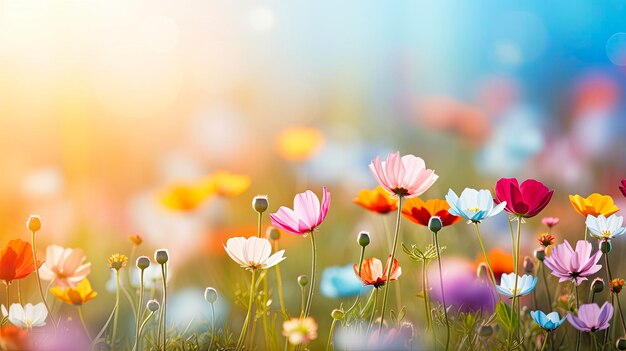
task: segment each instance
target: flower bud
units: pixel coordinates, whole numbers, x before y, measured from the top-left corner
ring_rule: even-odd
[[[545,258],[545,250],[542,246],[534,251],[534,255],[536,259],[542,262]]]
[[[612,245],[610,240],[605,240],[601,242],[600,243],[600,249],[602,253],[606,254],[610,252],[612,248]]]
[[[216,302],[218,297],[217,290],[211,287],[207,287],[205,291],[204,296],[206,301],[212,304]]]
[[[276,241],[280,239],[280,231],[276,228],[272,226],[269,226],[266,231],[266,237],[271,240],[274,241]]]
[[[160,264],[164,264],[167,262],[168,262],[169,257],[168,252],[166,249],[160,249],[155,252],[155,261]]]
[[[482,262],[478,265],[476,273],[479,280],[489,280],[489,274],[487,265],[483,262]]]
[[[134,245],[138,246],[142,244],[143,243],[143,239],[140,235],[136,234],[134,234],[129,236],[129,239]]]
[[[156,300],[149,300],[146,305],[148,310],[152,312],[156,312],[160,307],[160,305],[158,301]]]
[[[308,276],[306,275],[299,275],[297,279],[298,284],[303,288],[307,286],[309,281]]]
[[[591,284],[591,288],[592,292],[597,294],[602,292],[604,290],[605,286],[604,280],[602,278],[598,277],[594,279]]]
[[[358,236],[357,241],[360,246],[365,247],[369,245],[370,243],[370,237],[368,232],[363,231],[361,232],[360,232]]]
[[[626,350],[626,338],[622,337],[621,337],[617,340],[615,348],[616,347],[619,350]]]
[[[143,270],[149,267],[151,263],[150,264],[150,259],[146,256],[139,256],[136,261],[136,265],[139,269]]]
[[[345,312],[343,310],[339,309],[334,309],[331,313],[332,318],[336,320],[343,320],[345,316]]]
[[[268,208],[269,204],[267,195],[258,195],[253,198],[252,203],[252,207],[257,213],[261,213],[265,212]]]
[[[618,278],[614,278],[610,283],[610,291],[613,293],[617,294],[621,292],[625,283],[624,279]]]
[[[523,264],[524,272],[528,274],[532,274],[534,271],[534,264],[532,260],[529,256],[525,256],[524,259]]]
[[[428,227],[430,231],[436,234],[443,228],[443,224],[439,216],[432,216],[429,221],[428,223]]]
[[[32,233],[39,231],[41,228],[41,220],[39,216],[37,215],[32,215],[28,218],[27,223],[27,227]]]
[[[478,335],[485,337],[491,336],[493,333],[493,327],[490,325],[483,325],[478,328]]]

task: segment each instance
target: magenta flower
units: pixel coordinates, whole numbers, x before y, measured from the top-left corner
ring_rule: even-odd
[[[619,187],[620,190],[625,197],[626,197],[626,179],[622,179],[621,181],[621,185]]]
[[[272,225],[279,228],[294,234],[303,234],[311,232],[324,221],[328,212],[330,201],[330,194],[324,186],[321,206],[319,199],[312,191],[308,190],[303,193],[297,194],[294,198],[294,205],[293,210],[284,206],[279,208],[277,212],[270,215]]]
[[[591,256],[592,244],[585,240],[579,240],[576,246],[576,250],[573,250],[567,239],[564,243],[557,245],[553,248],[550,255],[544,259],[544,264],[552,270],[552,275],[558,277],[560,282],[574,280],[575,284],[579,285],[590,276],[599,271],[603,267],[597,264],[601,257],[602,253],[599,249]]]
[[[578,330],[584,332],[594,332],[608,328],[610,324],[609,322],[613,315],[613,306],[606,301],[601,308],[595,303],[581,305],[578,310],[578,317],[570,313],[567,314],[567,319],[571,325],[575,327]]]
[[[401,157],[399,152],[388,155],[386,161],[382,161],[378,156],[370,163],[369,167],[373,175],[383,189],[392,194],[407,198],[418,196],[422,194],[431,187],[438,177],[433,170],[425,168],[425,163],[423,159],[412,155],[406,155]]]
[[[494,201],[498,204],[506,201],[506,205],[505,210],[512,214],[526,218],[534,217],[546,207],[552,197],[554,190],[551,190],[542,183],[533,179],[525,180],[520,186],[516,178],[501,178],[496,184],[495,190],[496,194]]]

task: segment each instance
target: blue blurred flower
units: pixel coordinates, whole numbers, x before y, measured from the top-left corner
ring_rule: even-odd
[[[566,318],[564,316],[561,320],[557,312],[552,312],[547,315],[543,312],[539,310],[529,312],[532,318],[540,327],[549,332],[556,329],[564,322]]]
[[[320,289],[323,296],[330,298],[353,297],[362,294],[370,289],[370,287],[364,287],[361,281],[356,277],[352,263],[344,266],[332,266],[325,269],[322,273]]]

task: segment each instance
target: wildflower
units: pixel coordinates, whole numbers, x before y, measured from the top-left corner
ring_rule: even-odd
[[[424,160],[413,155],[406,155],[401,157],[399,152],[388,155],[386,161],[382,161],[378,156],[370,163],[369,168],[374,177],[378,182],[388,193],[407,198],[418,196],[428,190],[438,178],[433,170],[425,168]]]
[[[616,279],[611,280],[610,285],[610,290],[611,292],[616,294],[620,293],[625,283],[624,279],[618,278],[614,278]]]
[[[497,204],[506,202],[505,210],[514,215],[526,218],[534,217],[546,207],[555,191],[551,190],[542,183],[533,179],[529,179],[525,181],[520,185],[516,178],[501,178],[496,184],[495,190],[496,196],[494,200]]]
[[[509,274],[503,274],[501,277],[500,285],[496,286],[497,289],[500,294],[510,297],[510,298],[527,295],[534,290],[537,282],[537,278],[530,275],[518,276],[517,287],[516,291],[515,282],[516,278],[514,273]]]
[[[620,184],[619,188],[622,194],[626,197],[626,179],[622,179],[621,182],[621,186]]]
[[[33,253],[31,244],[20,239],[16,239],[8,242],[8,243],[0,252],[0,280],[3,280],[8,283],[14,280],[24,278],[32,273],[42,265],[42,262],[38,260],[36,266],[33,257]]]
[[[209,178],[204,178],[191,181],[180,182],[170,185],[159,193],[158,200],[161,205],[168,209],[178,211],[192,211],[198,208],[209,196],[214,195],[214,188]]]
[[[416,196],[407,200],[403,206],[402,213],[404,217],[419,225],[428,226],[429,222],[432,217],[439,217],[443,226],[451,225],[459,221],[462,218],[449,213],[450,205],[444,200],[436,199],[432,199],[425,202]]]
[[[545,248],[549,247],[549,246],[554,244],[554,242],[555,238],[551,235],[548,233],[543,233],[539,235],[538,240],[542,247],[543,246]]]
[[[514,265],[513,256],[508,251],[498,248],[494,248],[489,251],[487,255],[491,264],[495,278],[499,279],[503,274],[514,271]],[[476,267],[482,263],[486,263],[484,256],[479,255],[475,261]]]
[[[601,257],[602,253],[599,249],[593,255],[591,254],[592,244],[584,240],[579,240],[576,245],[576,250],[573,249],[567,240],[564,243],[557,245],[552,249],[551,255],[544,259],[544,264],[552,270],[552,275],[558,277],[560,282],[574,280],[575,284],[579,285],[590,276],[599,271],[603,267],[597,264]]]
[[[580,305],[578,309],[578,316],[574,316],[571,312],[567,314],[567,319],[571,325],[575,327],[577,330],[585,332],[594,332],[606,329],[610,326],[609,322],[613,315],[613,306],[606,301],[601,308],[596,303]]]
[[[246,175],[236,174],[223,171],[219,171],[212,174],[208,179],[210,188],[214,194],[224,197],[231,197],[240,195],[250,187],[251,182],[251,178]]]
[[[622,227],[623,221],[623,217],[612,214],[608,218],[603,215],[593,216],[595,215],[588,215],[585,223],[588,229],[591,236],[597,239],[605,240],[612,239],[625,233],[626,232],[626,228]]]
[[[40,276],[42,280],[49,281],[52,286],[58,286],[62,288],[75,287],[81,281],[89,275],[91,271],[91,263],[85,262],[86,258],[84,252],[80,249],[63,248],[57,245],[49,245],[46,250],[46,260],[39,270]]]
[[[289,320],[283,322],[283,335],[288,338],[290,344],[295,345],[307,344],[308,342],[317,338],[317,333],[318,325],[312,317],[305,318],[293,318]]]
[[[281,250],[271,255],[271,245],[269,240],[253,236],[248,238],[239,237],[228,239],[225,248],[228,255],[237,263],[242,267],[252,271],[269,268],[279,263],[285,259],[283,256],[285,250]]]
[[[142,244],[143,242],[143,237],[138,234],[134,234],[129,236],[129,240],[135,245],[138,246]]]
[[[605,216],[609,216],[617,212],[620,209],[615,205],[611,196],[598,194],[599,193],[594,193],[585,198],[579,195],[569,195],[569,199],[575,211],[585,217],[589,215],[597,216],[601,215]]]
[[[252,207],[257,213],[261,213],[265,212],[268,208],[269,204],[268,197],[267,195],[258,195],[253,198],[252,203]]]
[[[551,228],[555,226],[559,223],[560,219],[557,217],[545,217],[543,218],[542,219],[542,223],[548,227]]]
[[[275,145],[280,156],[286,160],[292,162],[302,162],[314,156],[320,150],[324,140],[324,136],[318,129],[307,127],[291,127],[285,129],[277,136]]]
[[[410,350],[410,343],[414,336],[414,332],[412,324],[405,322],[399,328],[395,327],[387,330],[383,330],[382,333],[378,330],[374,331],[369,337],[368,342],[369,347],[368,350]]]
[[[353,200],[353,202],[370,211],[381,214],[386,214],[391,212],[397,210],[398,200],[389,196],[391,195],[379,185],[375,188],[371,190],[367,189],[360,190],[357,196]]]
[[[270,214],[272,225],[279,228],[295,234],[303,234],[311,232],[323,222],[327,215],[330,203],[330,194],[324,186],[321,205],[319,199],[312,191],[308,190],[306,192],[297,194],[294,199],[294,206],[293,210],[283,206],[275,213]]]
[[[357,296],[366,291],[363,287],[363,285],[359,279],[354,274],[352,265],[349,264],[344,266],[333,266],[325,268],[322,274],[320,285],[320,290],[323,296],[330,298],[335,298],[352,297]]]
[[[50,291],[52,294],[64,302],[68,304],[75,305],[79,306],[84,304],[97,296],[97,292],[93,290],[88,279],[84,279],[74,288],[70,287],[66,288],[56,287],[51,288]]]
[[[42,225],[40,216],[38,215],[32,215],[28,218],[26,226],[32,233],[38,232],[41,228]]]
[[[7,325],[0,327],[0,350],[27,350],[31,349],[31,344],[28,337],[29,333],[25,330],[16,326]]]
[[[21,328],[31,329],[34,327],[41,327],[46,325],[45,321],[48,315],[48,311],[43,303],[33,305],[29,303],[24,306],[16,303],[10,306],[8,312],[4,304],[1,307],[3,317],[8,317],[8,320],[14,325]]]
[[[368,258],[363,260],[361,267],[361,274],[358,273],[358,267],[355,263],[353,266],[354,271],[357,277],[362,281],[364,285],[371,285],[377,288],[384,286],[387,280],[387,276],[389,273],[389,259],[388,259],[383,272],[382,262],[376,258]],[[399,267],[397,259],[394,259],[389,281],[395,281],[401,274],[401,268]]]
[[[122,254],[112,254],[108,259],[108,264],[111,269],[114,269],[118,271],[121,269],[126,267],[128,259],[128,257]]]
[[[466,220],[477,223],[485,219],[496,215],[502,211],[506,205],[506,201],[499,204],[494,207],[494,201],[490,192],[486,189],[478,190],[466,188],[462,192],[460,197],[450,188],[445,198],[450,207],[449,213],[455,216],[463,217]]]
[[[552,312],[546,315],[545,313],[540,310],[530,312],[532,319],[543,329],[548,332],[554,331],[556,329],[566,320],[566,317],[561,318],[557,312]]]

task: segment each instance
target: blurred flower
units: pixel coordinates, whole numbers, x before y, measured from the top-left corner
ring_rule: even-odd
[[[238,196],[247,190],[250,186],[251,182],[251,178],[246,175],[237,174],[221,171],[213,173],[209,178],[209,183],[213,193],[219,196],[229,197]]]
[[[325,268],[322,274],[320,285],[320,291],[325,297],[332,298],[355,297],[368,290],[363,289],[363,285],[359,279],[354,274],[352,263],[344,266],[333,266]]]
[[[428,190],[438,178],[433,170],[425,168],[424,160],[413,155],[406,155],[401,157],[399,152],[388,154],[386,161],[382,161],[378,155],[370,164],[369,168],[374,177],[381,186],[389,193],[408,198],[418,196]]]
[[[143,237],[138,234],[134,234],[129,236],[129,240],[135,245],[138,246],[142,244],[143,242]]]
[[[561,318],[557,312],[552,312],[546,315],[545,313],[540,310],[530,312],[532,319],[543,329],[549,332],[553,331],[559,327],[566,319],[566,317]]]
[[[91,271],[91,263],[85,263],[86,257],[81,249],[64,248],[57,245],[49,245],[46,251],[46,260],[39,270],[41,280],[50,281],[51,286],[60,286],[61,288],[74,287],[81,281],[89,275]]]
[[[152,264],[144,270],[144,288],[147,289],[158,288],[162,287],[162,274],[160,265]],[[141,274],[140,268],[132,267],[130,269],[130,285],[135,288],[139,288],[140,284]],[[114,293],[116,289],[116,272],[111,269],[109,278],[105,284],[105,289],[110,292]],[[170,267],[168,267],[167,281],[169,282],[171,277],[170,271]]]
[[[451,225],[459,221],[462,218],[449,213],[450,205],[444,200],[436,199],[432,199],[425,202],[418,197],[408,198],[403,206],[402,213],[404,217],[419,225],[429,226],[429,222],[432,217],[439,217],[443,226]]]
[[[170,185],[160,192],[158,196],[158,200],[161,205],[168,209],[178,211],[192,211],[196,209],[210,196],[214,194],[214,188],[210,178],[203,178],[198,180],[187,182],[180,182]]]
[[[318,197],[312,191],[308,190],[306,192],[297,194],[294,199],[294,206],[293,210],[283,206],[281,206],[277,212],[270,215],[272,225],[279,228],[294,234],[304,234],[312,231],[323,222],[327,215],[330,203],[330,194],[324,186],[321,207]]]
[[[29,330],[35,327],[41,327],[46,325],[45,321],[48,315],[47,310],[43,302],[33,306],[33,305],[29,303],[24,306],[20,304],[15,303],[10,306],[8,312],[4,304],[1,307],[3,317],[8,317],[8,320],[14,325],[21,328],[25,328]]]
[[[54,287],[49,290],[55,296],[64,302],[68,304],[75,305],[79,306],[84,304],[97,296],[97,292],[93,290],[88,279],[84,279],[74,288],[68,288]]]
[[[495,248],[490,250],[487,254],[493,270],[496,279],[500,279],[501,276],[506,273],[514,271],[514,265],[513,256],[509,252],[504,250],[500,248]],[[476,267],[482,263],[486,263],[483,255],[479,255],[475,262]]]
[[[118,271],[121,269],[126,267],[128,261],[128,257],[122,254],[113,254],[107,259],[109,267]]]
[[[320,150],[324,140],[323,134],[318,129],[307,127],[293,127],[285,129],[277,136],[275,145],[280,156],[286,160],[292,162],[302,162],[312,157]]]
[[[623,234],[626,232],[626,228],[622,227],[623,221],[623,217],[612,214],[608,218],[602,215],[597,216],[589,215],[587,217],[586,222],[585,222],[591,236],[598,239],[612,239]]]
[[[541,245],[542,246],[547,248],[549,246],[554,244],[554,237],[548,233],[543,233],[539,235],[538,240]]]
[[[579,240],[574,251],[569,243],[566,239],[563,243],[555,246],[552,250],[550,255],[544,259],[544,264],[552,270],[552,275],[558,277],[560,282],[564,282],[570,280],[574,280],[575,284],[579,285],[590,276],[599,271],[603,267],[597,264],[601,257],[602,253],[599,249],[591,256],[592,244],[584,240]]]
[[[354,272],[364,285],[371,285],[377,288],[384,286],[387,280],[387,276],[389,273],[390,256],[389,256],[383,272],[382,262],[376,258],[368,258],[363,260],[361,267],[361,272],[359,276],[357,263],[353,265]],[[401,274],[401,268],[399,267],[397,259],[394,259],[389,281],[395,281]]]
[[[37,269],[42,265],[41,261],[37,260],[37,268],[35,266],[31,244],[20,239],[16,239],[8,242],[8,243],[0,252],[0,280],[4,280],[7,284],[16,279],[21,279],[26,277]]]
[[[412,324],[408,323],[404,323],[400,328],[392,328],[387,330],[383,330],[381,337],[378,330],[376,330],[369,335],[367,350],[410,350],[410,342],[413,338],[413,334],[414,332]]]
[[[496,286],[497,289],[500,294],[510,297],[510,298],[527,295],[534,290],[537,282],[537,277],[529,275],[518,276],[517,287],[516,286],[516,276],[514,272],[509,274],[502,274],[500,281],[500,284]]]
[[[496,184],[495,190],[496,194],[494,201],[499,204],[506,203],[505,210],[510,213],[519,216],[527,218],[534,217],[546,207],[555,191],[551,190],[542,183],[533,179],[529,179],[525,181],[520,185],[516,178],[501,178]]]
[[[370,211],[381,214],[385,214],[397,210],[397,199],[391,198],[390,194],[384,190],[380,185],[371,190],[367,189],[360,190],[357,196],[352,201]]]
[[[494,207],[494,201],[490,192],[486,189],[478,190],[467,188],[465,188],[460,197],[450,188],[445,198],[450,207],[448,211],[451,215],[462,217],[469,221],[475,222],[479,222],[486,218],[488,218],[496,215],[502,211],[506,205],[506,201],[501,203]]]
[[[248,238],[240,237],[232,238],[227,241],[225,248],[226,251],[231,258],[242,267],[252,271],[259,269],[264,269],[269,268],[279,263],[285,259],[283,256],[285,250],[281,250],[271,255],[271,243],[267,239],[254,236]]]
[[[38,215],[32,215],[28,218],[26,226],[28,230],[34,233],[40,230],[42,225],[40,216]]]
[[[608,328],[610,324],[609,323],[613,315],[613,306],[606,301],[601,308],[596,303],[580,305],[578,309],[578,316],[574,316],[571,312],[568,312],[567,319],[571,325],[575,327],[577,330],[585,332],[594,332]]]
[[[614,278],[616,279],[611,280],[610,285],[610,291],[613,293],[617,294],[621,292],[625,283],[624,279],[618,278]]]
[[[560,221],[558,217],[543,217],[542,219],[542,223],[550,228],[551,228],[557,225],[559,222]]]
[[[317,333],[318,325],[312,317],[305,318],[293,318],[289,320],[283,322],[283,335],[288,338],[290,344],[295,345],[307,344],[308,342],[317,338]]]
[[[579,195],[569,195],[570,202],[577,213],[582,214],[585,218],[589,215],[598,216],[600,215],[609,216],[617,212],[620,209],[615,205],[611,196],[598,194],[599,193],[594,193],[585,198]]]
[[[622,179],[621,182],[621,186],[620,184],[619,188],[622,194],[626,197],[626,179]]]
[[[30,343],[28,339],[29,333],[24,329],[11,325],[8,325],[0,327],[0,349],[9,351],[26,350],[30,350]]]

